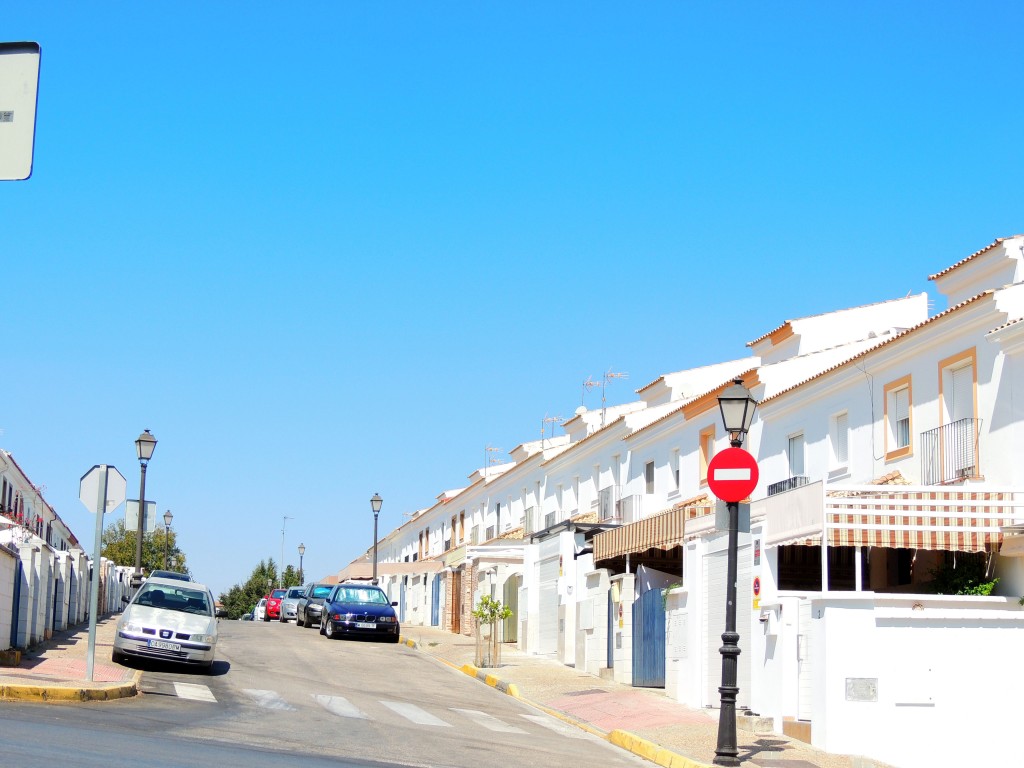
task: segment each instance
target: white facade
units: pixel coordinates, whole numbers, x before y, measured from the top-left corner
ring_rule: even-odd
[[[520,446],[493,477],[473,476],[474,483],[403,525],[398,559],[421,553],[420,535],[428,529],[428,556],[442,560],[449,571],[472,564],[451,529],[452,510],[465,515],[469,544],[523,527],[518,645],[590,672],[631,681],[633,571],[640,560],[672,547],[682,583],[667,596],[666,691],[692,707],[718,706],[726,535],[717,531],[707,484],[708,461],[727,445],[716,396],[738,377],[761,403],[744,445],[759,461],[760,479],[750,499],[751,529],[738,538],[737,625],[741,635],[740,702],[773,719],[780,732],[789,720],[809,722],[812,743],[830,751],[862,753],[902,766],[935,764],[953,753],[922,746],[932,732],[970,721],[981,697],[991,697],[991,679],[1018,681],[1001,658],[975,649],[1015,647],[1024,613],[1016,601],[1024,591],[1024,471],[1020,435],[1024,402],[1024,236],[998,240],[931,278],[951,306],[929,318],[926,294],[786,322],[749,344],[751,357],[663,376],[639,390],[640,401],[597,411],[582,410],[566,423],[563,441]],[[992,597],[944,597],[927,593],[931,579],[969,566],[977,563],[997,580]],[[591,535],[634,539],[635,543],[602,561],[590,552]],[[678,538],[652,544],[639,533],[655,518],[680,525]],[[1000,714],[1013,712],[1007,693],[998,704]],[[477,571],[475,598],[486,579]]]

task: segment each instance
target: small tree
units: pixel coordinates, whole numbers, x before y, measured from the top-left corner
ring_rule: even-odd
[[[478,630],[477,657],[477,666],[500,666],[500,634],[497,627],[498,622],[504,621],[512,615],[511,609],[489,595],[483,595],[472,614],[477,620]],[[483,626],[490,626],[490,648],[489,659],[484,658],[482,638],[479,629]]]

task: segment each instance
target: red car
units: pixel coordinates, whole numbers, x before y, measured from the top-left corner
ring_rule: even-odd
[[[281,601],[287,594],[287,589],[274,589],[272,593],[266,596],[266,601],[265,621],[269,621],[273,620],[278,621],[280,617]]]

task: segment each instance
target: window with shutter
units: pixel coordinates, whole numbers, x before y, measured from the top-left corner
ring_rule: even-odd
[[[885,433],[886,459],[891,460],[908,456],[912,454],[912,438],[913,395],[910,376],[905,376],[884,386],[884,401],[885,413],[884,417]]]
[[[845,468],[848,464],[848,414],[844,412],[833,416],[830,433],[832,452],[832,469]]]
[[[801,433],[789,437],[788,442],[788,453],[789,471],[790,477],[804,476],[804,435]]]

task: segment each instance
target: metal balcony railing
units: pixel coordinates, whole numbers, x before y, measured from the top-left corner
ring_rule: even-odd
[[[767,495],[770,496],[794,489],[808,484],[810,479],[806,476],[794,476],[772,484],[767,487]]]
[[[923,484],[928,485],[952,483],[979,476],[978,457],[980,419],[964,418],[921,433],[922,462],[921,475]]]

